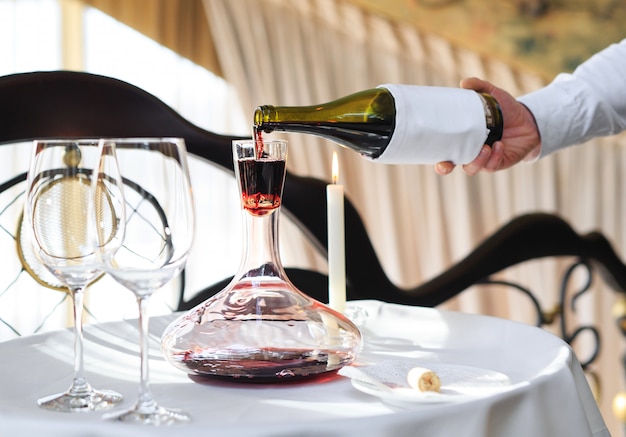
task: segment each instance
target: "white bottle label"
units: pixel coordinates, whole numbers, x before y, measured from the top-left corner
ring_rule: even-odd
[[[443,161],[450,161],[457,165],[469,163],[477,157],[490,131],[486,127],[484,106],[479,95],[475,91],[455,88],[386,84],[379,86],[387,89],[394,97],[396,109],[396,125],[389,144],[375,162],[387,164],[433,164]]]

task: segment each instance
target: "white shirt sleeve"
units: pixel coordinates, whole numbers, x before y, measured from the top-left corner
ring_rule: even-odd
[[[528,107],[535,117],[541,138],[541,157],[568,146],[582,143],[592,138],[616,134],[626,129],[626,38],[619,43],[612,45],[598,53],[582,64],[571,74],[561,73],[546,87],[520,97],[519,101]]]

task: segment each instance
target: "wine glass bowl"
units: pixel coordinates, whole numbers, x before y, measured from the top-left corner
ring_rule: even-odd
[[[40,399],[37,403],[43,408],[58,411],[91,411],[109,408],[121,402],[123,396],[111,391],[101,391],[93,389],[85,377],[83,359],[82,319],[84,291],[87,286],[103,274],[94,250],[90,221],[94,210],[91,186],[94,167],[98,162],[98,140],[36,140],[27,179],[27,193],[19,244],[31,244],[24,251],[33,270],[42,270],[35,263],[43,265],[60,283],[67,287],[73,299],[75,340],[74,351],[74,376],[72,384],[65,392]],[[116,218],[106,214],[99,219],[112,231],[115,226]],[[104,196],[96,203],[103,205],[110,200]]]
[[[91,184],[90,177],[83,173],[69,176],[63,174],[48,181],[34,197],[31,220],[36,244],[39,249],[39,257],[45,261],[47,266],[54,266],[53,273],[67,284],[78,285],[91,282],[104,272],[96,261],[89,221],[91,217],[88,212],[93,206],[103,240],[110,240],[115,233],[119,222],[111,206],[111,199],[106,191],[98,189],[95,199],[91,199]],[[54,229],[63,229],[63,232],[53,232]]]
[[[98,181],[92,181],[92,190],[98,190],[98,184],[111,193],[114,200],[112,204],[117,216],[123,217],[119,225],[121,238],[106,239],[107,232],[99,232],[95,235],[98,257],[103,269],[118,282],[135,294],[139,308],[140,342],[140,380],[139,399],[131,409],[106,415],[104,419],[133,423],[155,425],[169,425],[190,420],[185,412],[161,407],[152,396],[149,384],[148,349],[148,306],[151,295],[166,284],[183,269],[192,244],[194,225],[194,210],[184,140],[174,138],[128,138],[123,139],[103,139],[100,144],[101,154]]]

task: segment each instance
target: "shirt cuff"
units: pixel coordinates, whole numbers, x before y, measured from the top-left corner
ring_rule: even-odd
[[[541,152],[530,159],[544,157],[556,151],[578,142],[582,134],[583,127],[585,123],[580,113],[581,103],[589,98],[587,88],[578,81],[572,79],[570,74],[560,74],[552,83],[545,87],[520,97],[518,101],[526,106],[534,116],[541,139]]]

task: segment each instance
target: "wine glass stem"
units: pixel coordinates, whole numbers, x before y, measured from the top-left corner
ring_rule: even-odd
[[[140,339],[140,380],[139,397],[137,405],[138,409],[149,410],[156,407],[156,403],[151,392],[149,381],[149,323],[148,308],[150,299],[150,295],[139,295],[137,299],[139,310],[139,324],[140,329],[139,333]]]
[[[72,287],[70,290],[72,296],[73,304],[74,334],[74,376],[72,385],[69,390],[70,394],[75,395],[83,394],[89,392],[91,388],[86,379],[84,372],[83,341],[82,317],[84,305],[84,295],[85,287]]]

